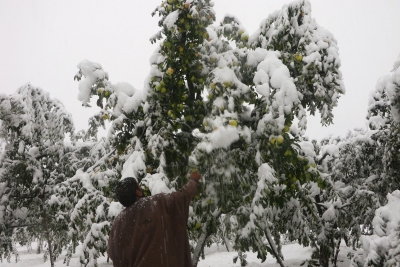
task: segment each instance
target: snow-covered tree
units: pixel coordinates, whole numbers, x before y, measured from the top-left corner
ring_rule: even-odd
[[[366,234],[370,233],[375,209],[381,206],[382,202],[376,193],[380,187],[374,180],[379,177],[381,166],[381,158],[376,154],[377,144],[373,137],[375,131],[356,130],[353,132],[349,132],[345,138],[335,137],[322,140],[318,158],[319,168],[330,177],[330,186],[325,189],[320,196],[320,209],[321,229],[321,234],[318,238],[323,242],[327,244],[327,249],[333,253],[330,253],[331,260],[335,265],[340,244],[343,239],[348,246],[357,247],[361,234]],[[352,213],[352,217],[347,215]]]
[[[242,254],[252,249],[259,252],[259,257],[265,259],[268,250],[283,265],[280,249],[280,233],[287,233],[291,240],[299,240],[303,245],[312,242],[312,219],[318,212],[316,197],[328,182],[316,168],[314,145],[302,138],[306,125],[306,109],[313,113],[320,111],[322,124],[332,123],[332,110],[344,89],[339,68],[338,48],[332,34],[320,27],[311,17],[311,7],[308,1],[297,1],[270,15],[261,25],[259,30],[251,37],[237,18],[229,15],[224,18],[220,25],[211,25],[216,17],[210,0],[169,0],[162,3],[153,13],[160,16],[160,30],[150,41],[161,40],[150,60],[151,68],[143,90],[136,90],[125,84],[112,84],[100,64],[84,61],[78,65],[79,99],[86,106],[94,96],[101,111],[90,120],[89,135],[94,135],[98,127],[104,125],[104,121],[110,121],[110,128],[105,144],[110,147],[101,164],[110,181],[129,176],[136,177],[149,194],[174,191],[183,185],[192,169],[196,169],[203,175],[204,183],[193,203],[188,226],[190,237],[193,241],[193,261],[196,265],[204,247],[211,236],[223,233],[233,239],[236,248]],[[92,211],[89,219],[85,219],[86,226],[106,233],[109,224],[105,223],[100,226],[93,219],[101,202],[90,204],[83,193],[75,205],[88,204],[87,209]],[[69,181],[76,181],[77,188],[85,188],[87,184],[94,185],[98,178],[91,170],[79,173]],[[96,253],[86,253],[87,263],[95,265]],[[95,186],[99,197],[105,200],[109,195]],[[103,209],[105,214],[110,210],[108,203]],[[113,189],[107,181],[104,188]],[[115,158],[112,164],[107,163],[109,158]]]
[[[2,246],[0,252],[1,257],[9,257],[14,229],[25,227],[24,232],[33,237],[40,237],[47,241],[47,247],[44,258],[49,258],[52,266],[56,257],[60,254],[62,248],[67,244],[66,231],[63,215],[52,209],[50,204],[54,186],[65,180],[69,172],[73,172],[69,161],[66,166],[65,157],[70,151],[69,147],[64,144],[66,134],[73,134],[74,129],[71,115],[65,109],[59,100],[50,98],[49,94],[41,89],[28,84],[19,88],[16,93],[9,95],[0,94],[0,138],[6,142],[0,158],[0,232]],[[16,234],[16,238],[23,236]]]
[[[395,63],[392,73],[379,79],[375,89],[371,94],[367,117],[370,130],[373,134],[371,136],[374,146],[372,150],[368,154],[369,158],[374,160],[363,164],[365,169],[371,169],[374,173],[365,181],[365,185],[372,187],[373,192],[375,199],[375,205],[365,207],[360,211],[369,215],[369,222],[368,227],[370,231],[361,237],[362,247],[364,251],[364,255],[356,255],[352,261],[352,266],[397,266],[399,259],[399,252],[398,247],[400,243],[399,234],[399,221],[396,212],[400,204],[399,199],[398,189],[400,185],[399,160],[398,152],[400,144],[399,141],[399,110],[398,101],[400,90],[400,58]]]
[[[381,172],[378,182],[380,186],[379,193],[382,199],[386,199],[387,194],[399,188],[400,184],[400,171],[398,167],[400,163],[400,158],[398,152],[400,148],[400,119],[399,115],[400,75],[400,56],[394,63],[392,74],[381,77],[378,82],[375,89],[371,94],[369,103],[367,119],[370,129],[377,132],[372,136],[378,145],[376,155],[382,159]]]
[[[354,248],[359,247],[361,239],[367,258],[357,254],[353,259],[352,266],[390,266],[386,256],[390,248],[373,245],[369,245],[376,234],[380,227],[384,229],[387,224],[380,225],[375,222],[385,220],[387,216],[381,213],[389,198],[394,202],[395,198],[389,194],[399,188],[398,158],[397,153],[399,145],[396,98],[398,91],[398,60],[394,66],[392,74],[382,77],[378,82],[376,88],[371,94],[367,117],[369,126],[367,130],[356,130],[350,133],[344,138],[337,137],[324,139],[318,149],[318,161],[320,169],[325,173],[330,175],[331,184],[320,196],[325,211],[322,217],[323,221],[328,220],[329,224],[324,224],[325,235],[320,236],[338,247],[342,239]],[[329,250],[335,250],[333,245]]]
[[[307,244],[312,240],[310,228],[312,223],[303,214],[315,214],[317,210],[315,196],[320,187],[324,187],[325,181],[315,168],[313,145],[302,138],[302,129],[306,128],[306,108],[314,113],[316,107],[321,111],[323,124],[328,124],[332,118],[331,112],[344,88],[342,84],[336,42],[331,34],[319,26],[310,16],[310,6],[308,2],[300,1],[289,5],[271,15],[262,23],[259,31],[249,38],[239,20],[232,16],[225,17],[221,26],[216,28],[217,40],[210,39],[217,48],[222,46],[224,36],[230,40],[237,41],[237,48],[224,53],[214,53],[213,57],[218,63],[211,78],[212,82],[208,91],[212,106],[212,111],[205,119],[205,129],[198,134],[202,139],[193,153],[193,161],[207,177],[208,186],[213,194],[211,200],[218,205],[236,215],[241,226],[236,239],[237,248],[244,251],[251,249],[258,252],[261,258],[265,258],[267,249],[280,261],[279,242],[279,232],[289,232],[289,238]],[[239,74],[231,79],[229,70],[223,65],[232,61],[232,68],[239,67]],[[244,105],[235,106],[237,98],[244,102],[249,89],[251,93],[246,104],[254,104],[252,110]],[[277,247],[272,239],[270,229],[276,238]],[[298,127],[292,124],[296,116],[298,120]],[[228,52],[233,53],[230,60],[226,60]],[[263,238],[267,238],[268,246],[263,243]],[[235,63],[236,57],[240,63]]]
[[[400,201],[400,191],[397,190],[387,195],[387,204],[377,209],[375,213],[375,216],[372,222],[373,228],[373,235],[367,236],[362,236],[361,242],[364,254],[354,258],[352,262],[352,266],[398,266],[400,259]]]
[[[77,161],[79,165],[71,175],[63,182],[55,186],[53,190],[53,195],[51,199],[51,205],[53,209],[57,209],[59,213],[64,214],[66,218],[65,222],[68,226],[68,244],[66,257],[64,262],[68,264],[71,258],[73,253],[77,252],[80,256],[80,260],[83,265],[94,266],[97,264],[96,260],[100,255],[105,253],[110,223],[123,207],[118,202],[112,202],[113,194],[113,189],[117,182],[117,173],[113,159],[114,151],[109,149],[104,143],[104,138],[96,142],[86,142],[76,146],[76,149],[80,149],[79,157]]]

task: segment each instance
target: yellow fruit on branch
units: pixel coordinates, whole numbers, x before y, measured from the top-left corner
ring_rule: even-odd
[[[172,68],[168,68],[166,72],[169,76],[170,75],[174,73],[174,69]]]
[[[276,138],[276,142],[279,144],[282,144],[284,140],[285,139],[281,136],[279,136]]]
[[[285,126],[283,130],[283,132],[287,132],[291,129],[290,128],[289,126]]]
[[[288,156],[292,155],[292,152],[290,150],[286,150],[284,154],[284,156]]]
[[[229,125],[236,127],[238,126],[238,122],[235,120],[229,120]]]
[[[249,37],[248,35],[242,35],[241,38],[242,41],[248,41]]]
[[[300,54],[295,54],[293,57],[296,62],[302,62],[303,56]]]

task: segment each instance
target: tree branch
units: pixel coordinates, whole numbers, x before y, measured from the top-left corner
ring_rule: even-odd
[[[204,249],[204,246],[208,237],[209,237],[211,233],[207,231],[207,229],[208,223],[207,223],[203,225],[202,230],[203,233],[200,236],[197,243],[193,253],[192,259],[193,265],[195,267],[197,267],[201,251]],[[214,219],[217,219],[222,213],[220,209],[215,210],[212,215]]]
[[[49,156],[49,154],[41,154],[43,155],[36,156],[35,159],[38,160],[39,160],[45,157]]]
[[[32,226],[40,225],[42,224],[36,223],[32,224],[28,224],[16,225],[6,226],[7,229],[11,229],[20,228]]]
[[[267,226],[266,226],[264,230],[265,235],[274,255],[274,256],[281,267],[285,267],[274,242],[272,239],[271,234]]]

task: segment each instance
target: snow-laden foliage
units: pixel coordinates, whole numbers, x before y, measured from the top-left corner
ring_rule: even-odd
[[[380,81],[378,82],[383,85],[382,86],[386,87],[386,93],[389,99],[391,107],[391,113],[395,122],[399,123],[400,121],[400,54],[397,60],[396,60],[394,64],[392,73],[389,75],[382,77]]]
[[[375,216],[372,222],[373,228],[373,235],[367,236],[362,236],[361,242],[364,253],[363,252],[363,257],[356,257],[354,261],[352,262],[353,266],[397,266],[400,261],[400,191],[397,190],[387,195],[387,204],[377,209],[375,213]]]
[[[280,234],[288,232],[289,240],[298,240],[304,244],[318,244],[311,229],[317,229],[312,219],[318,214],[316,197],[329,182],[316,168],[314,145],[301,137],[306,127],[306,110],[321,112],[323,125],[332,122],[332,110],[344,88],[341,80],[340,63],[335,38],[311,18],[311,10],[309,1],[297,1],[276,12],[261,24],[261,28],[251,37],[237,18],[230,15],[225,16],[220,25],[211,25],[216,17],[210,0],[179,1],[181,0],[164,1],[153,13],[160,16],[160,31],[151,38],[152,43],[161,40],[150,60],[150,73],[142,90],[136,90],[125,84],[112,84],[100,64],[84,60],[78,65],[79,99],[87,107],[92,97],[98,98],[96,104],[102,109],[90,121],[89,136],[94,136],[107,119],[111,124],[104,146],[109,147],[102,163],[102,172],[111,180],[132,176],[137,178],[148,194],[166,193],[176,190],[186,182],[188,174],[195,168],[202,174],[204,182],[192,206],[188,226],[194,249],[193,258],[195,265],[209,237],[221,234],[232,239],[235,247],[242,254],[251,249],[259,252],[259,257],[264,259],[269,251],[281,264]],[[92,211],[89,219],[79,225],[107,231],[108,224],[96,225],[113,219],[105,217],[94,221],[99,204],[107,211],[107,206],[87,200],[87,184],[98,179],[87,170],[66,181],[77,187],[70,203],[79,207],[87,205],[87,209]],[[94,265],[96,256],[88,247],[83,249],[86,263]],[[97,198],[104,199],[109,197],[97,186],[93,187]],[[107,157],[116,158],[111,165],[106,161]],[[98,240],[89,237],[86,229],[85,240]],[[104,188],[113,189],[108,183]]]
[[[350,174],[359,184],[357,188],[367,190],[359,192],[368,193],[370,200],[361,205],[354,201],[353,213],[363,220],[356,221],[364,227],[363,231],[356,235],[362,242],[363,254],[355,256],[352,261],[352,266],[396,266],[399,261],[399,253],[397,249],[399,242],[397,215],[395,211],[398,207],[398,189],[400,185],[399,160],[398,152],[400,148],[397,99],[399,93],[398,86],[399,66],[398,59],[394,65],[392,73],[379,79],[375,89],[371,93],[367,117],[370,130],[358,138],[358,142],[353,143],[352,153],[346,153],[349,162],[356,160],[356,165],[348,169],[345,173]],[[394,214],[389,216],[387,212],[392,207]],[[359,146],[360,142],[364,142],[364,146]],[[347,163],[342,160],[342,165]],[[362,147],[370,147],[362,150]]]
[[[65,262],[68,264],[74,252],[79,253],[81,263],[88,266],[97,266],[96,258],[105,253],[110,223],[116,215],[122,210],[122,206],[117,202],[112,201],[113,193],[113,189],[117,182],[117,170],[115,170],[117,163],[112,156],[116,150],[110,150],[104,144],[104,139],[99,140],[101,141],[85,143],[85,151],[80,154],[82,156],[80,168],[74,173],[70,175],[68,179],[54,187],[54,192],[50,200],[51,207],[62,213],[69,214],[65,221],[68,226],[67,234],[69,242]]]
[[[41,90],[26,86],[13,96],[1,96],[1,140],[6,140],[0,155],[0,220],[5,251],[9,252],[13,226],[25,226],[31,236],[44,236],[34,225],[43,225],[51,259],[55,259],[63,246],[68,248],[65,262],[69,263],[72,253],[78,251],[82,265],[97,266],[97,258],[106,251],[109,229],[114,218],[123,208],[114,200],[113,189],[121,178],[136,177],[147,195],[173,192],[185,184],[189,173],[195,169],[202,173],[203,183],[191,206],[188,226],[193,252],[193,261],[196,266],[205,246],[212,240],[223,240],[228,248],[231,242],[239,253],[238,258],[245,264],[245,251],[254,250],[262,260],[270,252],[283,267],[280,238],[282,234],[305,245],[311,244],[325,260],[334,254],[325,244],[332,234],[343,202],[324,197],[333,187],[329,177],[317,169],[317,147],[302,136],[307,126],[306,110],[321,112],[321,124],[332,123],[332,110],[344,89],[341,79],[340,64],[335,38],[312,19],[310,3],[305,0],[296,1],[269,16],[251,37],[236,17],[227,14],[219,25],[212,25],[216,15],[209,0],[170,0],[161,3],[152,14],[160,16],[160,31],[151,38],[151,43],[157,43],[155,52],[150,58],[150,72],[141,91],[126,83],[113,84],[100,64],[85,60],[78,64],[78,72],[75,77],[79,82],[78,100],[87,108],[94,97],[100,110],[89,121],[89,131],[73,133],[72,121],[59,102],[51,99]],[[97,141],[97,131],[108,121],[110,125],[107,137]],[[67,131],[71,139],[71,145],[63,144]],[[21,201],[11,202],[16,192]]]
[[[338,250],[343,239],[346,245],[356,247],[359,241],[361,234],[366,234],[370,233],[375,209],[379,207],[383,202],[376,193],[381,188],[381,184],[377,183],[376,179],[380,176],[381,170],[380,157],[376,154],[377,144],[373,137],[376,131],[371,130],[367,131],[359,130],[353,132],[349,132],[345,138],[336,137],[329,138],[322,140],[318,153],[318,158],[319,168],[325,173],[330,175],[330,185],[319,197],[321,204],[319,210],[321,225],[320,243],[326,245],[326,249],[331,252],[331,260],[336,263]]]
[[[337,41],[330,32],[317,24],[315,20],[311,17],[311,4],[307,1],[297,1],[283,7],[281,11],[276,11],[271,14],[260,24],[260,28],[249,38],[249,45],[253,48],[261,47],[270,50],[280,51],[281,55],[282,61],[288,68],[296,86],[297,90],[301,95],[300,99],[302,108],[298,111],[304,113],[303,109],[309,109],[312,115],[317,110],[321,113],[321,124],[328,124],[332,122],[333,117],[332,110],[341,94],[345,92],[341,73],[339,69],[341,63],[338,52]]]
[[[385,213],[387,205],[391,207],[396,204],[387,204],[387,201],[395,203],[395,195],[389,194],[399,188],[400,178],[398,169],[399,163],[398,155],[399,145],[399,126],[396,120],[397,113],[395,100],[397,95],[395,78],[397,77],[398,65],[397,60],[393,71],[390,75],[380,78],[375,89],[371,93],[367,115],[369,130],[356,130],[348,134],[345,138],[333,137],[322,140],[321,146],[317,147],[319,168],[325,173],[330,175],[331,185],[319,195],[324,211],[320,219],[324,222],[322,240],[328,245],[328,249],[332,251],[337,250],[342,239],[349,245],[351,244],[354,248],[358,247],[360,240],[365,253],[355,255],[352,261],[352,266],[395,266],[397,252],[386,242],[382,242],[376,236],[378,232],[382,238],[384,231],[388,231],[388,237],[391,229],[385,229],[388,218]],[[398,240],[389,241],[396,246]],[[397,234],[393,234],[390,238],[394,238]],[[336,249],[334,244],[338,244]]]
[[[371,94],[369,104],[367,117],[369,126],[372,129],[376,131],[376,133],[373,137],[378,144],[376,153],[382,160],[382,172],[381,176],[382,188],[380,192],[380,197],[385,198],[387,194],[399,188],[400,184],[400,172],[398,167],[400,164],[400,159],[399,154],[400,144],[399,140],[400,136],[400,128],[398,116],[398,99],[400,94],[399,87],[399,78],[400,76],[399,59],[394,64],[391,74],[381,77],[378,82],[375,89]]]
[[[5,141],[0,160],[0,230],[2,247],[0,252],[0,256],[9,257],[11,242],[11,237],[15,229],[26,227],[27,236],[40,237],[46,240],[48,244],[47,252],[52,263],[61,252],[62,247],[66,245],[67,241],[63,214],[60,214],[49,205],[54,186],[64,181],[69,172],[74,172],[73,166],[73,157],[68,160],[69,167],[65,165],[67,155],[72,152],[72,148],[64,144],[64,140],[66,133],[73,134],[74,129],[71,115],[65,109],[59,100],[50,98],[48,93],[27,83],[18,89],[16,93],[9,95],[0,95],[0,138]]]

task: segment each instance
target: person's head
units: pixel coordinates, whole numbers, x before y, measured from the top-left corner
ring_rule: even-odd
[[[137,199],[143,197],[143,193],[135,178],[131,177],[127,177],[127,178],[120,180],[116,188],[116,189],[115,193],[118,200],[124,207],[128,207],[132,205]]]

